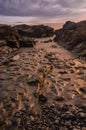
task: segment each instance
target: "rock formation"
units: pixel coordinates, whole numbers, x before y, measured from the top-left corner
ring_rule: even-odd
[[[54,40],[57,42],[59,41],[59,44],[68,49],[69,50],[74,51],[72,52],[79,54],[77,55],[85,58],[86,56],[86,21],[81,21],[83,22],[76,23],[69,21],[67,22],[63,25],[63,28],[55,31],[55,35],[56,35]]]
[[[33,38],[36,38],[49,37],[54,35],[54,29],[50,27],[42,25],[33,26],[25,25],[19,25],[11,27],[12,26],[4,25],[0,25],[0,46],[5,45],[3,46],[8,46],[12,48],[28,47],[33,47],[36,43]]]
[[[29,37],[40,38],[45,37],[49,37],[54,35],[54,29],[48,26],[40,25],[28,26],[30,25],[18,25],[13,27],[18,30],[18,33],[22,36]]]

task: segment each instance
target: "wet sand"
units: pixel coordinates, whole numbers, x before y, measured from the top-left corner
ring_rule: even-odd
[[[76,130],[81,130],[86,128],[85,120],[86,100],[86,61],[81,60],[76,57],[71,53],[60,46],[53,42],[49,43],[43,43],[44,41],[49,39],[35,39],[38,41],[36,46],[33,48],[20,48],[19,50],[15,51],[10,51],[10,53],[2,52],[0,52],[0,87],[0,129],[3,130],[40,130],[71,130],[69,129]],[[44,85],[42,89],[42,93],[47,99],[46,103],[40,104],[38,100],[38,99],[35,95],[36,91],[38,87],[39,77],[43,72],[45,69],[47,64],[48,64],[53,67],[52,71],[45,77],[44,81]]]

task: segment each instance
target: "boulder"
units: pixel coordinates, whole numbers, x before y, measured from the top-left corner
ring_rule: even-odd
[[[73,29],[77,27],[77,24],[71,21],[67,21],[63,26],[63,29]]]
[[[86,55],[86,21],[84,21],[77,23],[71,22],[70,21],[66,22],[63,26],[64,27],[60,29],[55,31],[55,36],[54,41],[57,42],[64,47],[69,50],[74,52],[75,53],[79,55],[77,56],[85,57]]]
[[[19,48],[20,46],[19,42],[17,40],[9,39],[10,40],[6,40],[8,46],[12,48]]]

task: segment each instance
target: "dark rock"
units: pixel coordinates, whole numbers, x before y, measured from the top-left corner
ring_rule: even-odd
[[[54,35],[54,29],[48,26],[41,25],[37,25],[33,26],[26,25],[22,24],[24,25],[18,25],[13,27],[18,30],[18,32],[21,36],[30,37],[38,38],[45,37],[49,37]]]
[[[2,46],[6,46],[6,45],[12,48],[28,47],[35,47],[33,46],[37,43],[34,41],[35,40],[30,38],[39,38],[46,37],[50,37],[54,35],[54,29],[48,26],[40,25],[33,26],[25,25],[18,25],[13,27],[6,25],[0,25],[0,41],[1,39],[0,43],[0,47]],[[48,42],[52,42],[50,39]]]
[[[72,115],[68,115],[67,118],[68,119],[72,121],[76,121],[76,116]]]
[[[8,46],[12,48],[19,48],[20,46],[19,42],[17,40],[13,40],[9,39],[10,40],[6,40]]]
[[[39,97],[39,102],[45,103],[47,101],[47,97],[46,97],[42,94],[40,94]]]
[[[86,88],[84,87],[79,89],[81,90],[80,91],[84,93],[86,93]]]
[[[65,71],[61,71],[58,73],[63,74],[67,74],[67,72]]]
[[[50,39],[51,40],[44,41],[44,43],[48,43],[53,41]]]
[[[64,101],[64,98],[62,97],[56,97],[55,100],[58,101]]]
[[[52,48],[57,48],[57,46],[56,45],[52,45]]]
[[[9,38],[14,39],[18,40],[15,38],[18,37],[18,31],[12,27],[7,25],[0,25],[0,40],[11,39]]]
[[[28,79],[27,84],[31,86],[37,86],[39,81],[39,79],[36,74],[35,76],[33,75]]]
[[[86,58],[86,20],[78,23],[71,22],[69,21],[64,24],[62,29],[56,30],[55,33],[56,37],[55,35],[54,41],[58,42],[58,43],[67,49],[71,51],[81,57]]]
[[[63,26],[63,29],[73,29],[77,27],[76,23],[75,23],[71,21],[67,21]]]
[[[34,80],[26,82],[31,86],[37,86],[39,81],[40,80]]]
[[[20,40],[19,39],[20,47],[34,47],[35,43],[36,44],[34,40],[28,39],[30,40],[22,40],[24,39]]]

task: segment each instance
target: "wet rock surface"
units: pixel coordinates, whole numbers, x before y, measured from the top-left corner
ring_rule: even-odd
[[[9,49],[9,51],[5,51],[1,50],[0,53],[0,129],[3,130],[59,130],[82,130],[86,128],[86,119],[85,121],[86,113],[86,61],[79,59],[75,57],[69,52],[58,45],[54,43],[40,44],[40,40],[46,41],[41,38],[37,44],[34,48],[22,48],[15,50]],[[42,89],[42,94],[39,99],[36,93],[35,95],[38,86],[40,73],[41,75],[45,69],[46,65],[54,66],[51,72],[46,76],[45,77],[44,81],[44,85]],[[52,47],[55,46],[57,47]]]

